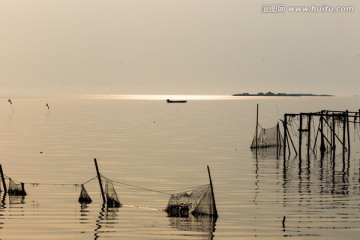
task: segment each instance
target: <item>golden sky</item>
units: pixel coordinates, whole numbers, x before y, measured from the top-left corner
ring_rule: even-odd
[[[268,0],[264,1],[242,0],[0,0],[0,94],[26,93],[37,94],[47,93],[116,94],[230,94],[242,92],[257,92],[261,91],[326,93],[340,95],[356,95],[360,88],[360,1],[330,1]],[[264,6],[271,4],[283,4],[287,6],[353,6],[355,11],[346,13],[321,12],[305,13],[292,13],[288,11],[275,13],[263,12]]]

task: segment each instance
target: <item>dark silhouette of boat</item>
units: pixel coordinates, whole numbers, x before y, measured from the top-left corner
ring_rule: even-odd
[[[167,103],[185,103],[188,101],[186,100],[173,100],[167,99],[167,101],[166,99]]]

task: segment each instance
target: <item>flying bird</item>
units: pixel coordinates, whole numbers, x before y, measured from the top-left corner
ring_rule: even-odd
[[[8,101],[10,104],[12,108],[13,114],[14,112],[14,110],[11,99],[8,99]]]

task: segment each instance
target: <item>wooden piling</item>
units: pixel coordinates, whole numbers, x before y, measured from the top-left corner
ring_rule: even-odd
[[[303,115],[304,114],[300,113],[300,124],[298,132],[299,132],[299,158],[301,161],[302,151],[302,131],[303,119]]]
[[[214,193],[212,181],[210,170],[209,166],[207,166],[207,168],[209,179],[210,185],[212,196],[213,206],[214,212],[212,216],[217,217],[218,217],[218,215],[216,205]]]
[[[283,124],[284,130],[283,145],[283,156],[285,162],[286,159],[286,147],[287,131],[287,114],[284,114],[284,120]]]
[[[343,136],[342,147],[343,151],[342,152],[342,157],[345,164],[345,152],[346,146],[345,148],[346,142],[345,143],[346,139],[346,125],[347,127],[346,122],[346,113],[344,113],[342,114],[343,126]]]
[[[308,114],[308,135],[307,150],[307,159],[310,160],[310,154],[311,138],[311,114]]]
[[[101,173],[100,175],[99,169],[98,167],[96,158],[94,158],[94,161],[96,170],[99,183],[102,197],[103,201],[103,204],[107,203],[106,202],[106,200],[104,192],[101,178]]]
[[[0,163],[0,170],[1,178],[4,190],[4,193],[7,193],[7,188],[4,175],[3,172],[2,166]]]
[[[321,139],[320,146],[320,150],[322,156],[325,153],[326,149],[324,139],[324,132],[323,117],[324,117],[323,115],[323,111],[321,111],[320,120],[320,132],[321,134],[320,139]]]
[[[347,130],[347,134],[348,148],[347,147],[348,153],[348,159],[350,159],[350,144],[351,146],[350,139],[350,131],[349,118],[349,114],[348,110],[346,110],[346,114]]]
[[[302,156],[303,132],[308,132],[307,141],[307,158],[310,159],[310,152],[311,148],[314,153],[317,146],[318,135],[320,134],[320,147],[321,157],[323,158],[325,152],[331,151],[332,158],[335,159],[336,151],[336,144],[341,143],[343,150],[343,159],[345,159],[345,153],[348,152],[346,156],[350,159],[351,142],[350,123],[360,124],[360,110],[353,112],[347,111],[336,111],[324,110],[316,112],[293,114],[288,113],[284,114],[284,150],[283,148],[284,155],[284,161],[286,158],[286,147],[290,147],[289,137],[291,141],[291,135],[287,128],[288,117],[299,117],[298,142],[298,148],[293,146],[294,150],[298,149],[299,161],[301,163]],[[314,123],[314,118],[318,118],[318,126],[314,137],[311,133],[311,128]],[[311,137],[314,140],[313,149],[311,145]],[[305,127],[304,122],[305,116],[307,121],[307,127]],[[331,134],[327,136],[326,130]],[[344,131],[338,131],[342,127]],[[359,115],[359,121],[357,118]]]

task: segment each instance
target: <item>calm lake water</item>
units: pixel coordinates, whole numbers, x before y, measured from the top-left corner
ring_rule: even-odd
[[[358,239],[360,231],[360,176],[359,151],[360,143],[357,131],[351,124],[352,154],[344,169],[340,156],[334,167],[329,158],[325,157],[322,163],[314,156],[308,164],[304,163],[299,171],[298,159],[293,156],[286,162],[286,175],[283,168],[283,157],[277,159],[273,151],[261,151],[257,159],[249,148],[255,131],[256,103],[260,105],[260,124],[264,127],[273,127],[286,111],[293,113],[316,111],[324,109],[359,111],[359,98],[321,97],[255,98],[214,96],[190,97],[186,104],[166,104],[166,96],[69,96],[65,97],[12,97],[13,109],[4,97],[0,99],[0,162],[6,176],[25,183],[25,188],[28,194],[24,199],[4,197],[0,207],[0,239],[170,239],[219,240],[242,239],[278,239],[282,238],[301,239]],[[168,194],[208,183],[207,164],[211,169],[219,218],[215,222],[208,218],[170,218],[163,210],[166,206],[169,198]],[[93,158],[97,158],[100,170],[103,175],[115,181],[140,187],[141,189],[119,184],[114,186],[124,207],[116,209],[103,208],[98,182],[94,179],[85,185],[94,202],[84,207],[78,203],[80,185],[96,176]],[[281,223],[286,215],[285,226]],[[166,193],[145,190],[150,189]],[[50,110],[45,107],[48,102]]]

